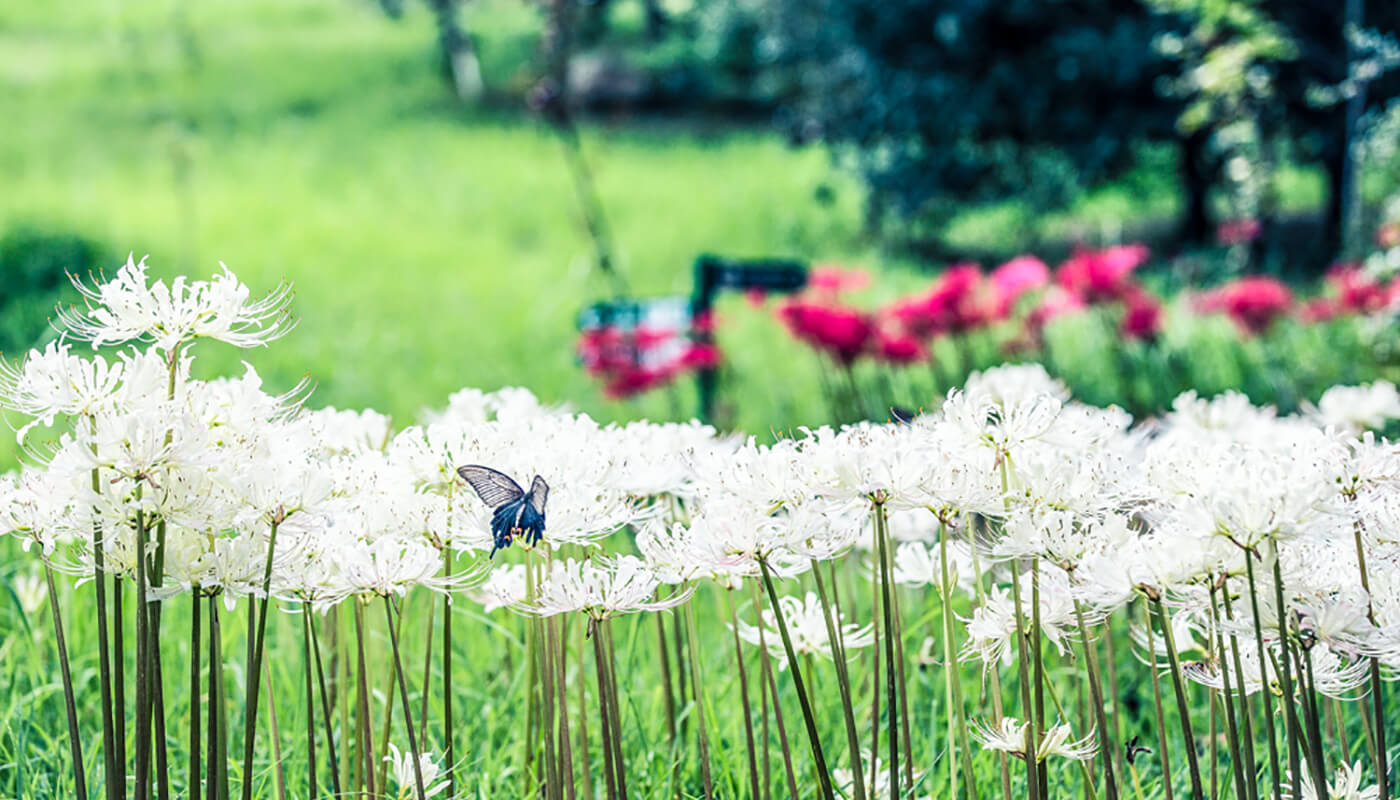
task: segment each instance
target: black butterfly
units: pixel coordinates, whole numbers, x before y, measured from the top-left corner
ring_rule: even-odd
[[[545,508],[549,487],[541,476],[536,475],[527,494],[513,479],[501,472],[484,466],[470,465],[458,468],[457,473],[471,485],[483,502],[493,509],[492,528],[494,545],[489,557],[493,558],[496,551],[510,546],[515,537],[522,537],[533,547],[542,538],[546,523]]]

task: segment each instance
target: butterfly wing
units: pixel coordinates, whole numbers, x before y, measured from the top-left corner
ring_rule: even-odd
[[[513,479],[501,472],[487,467],[476,465],[459,467],[457,473],[471,485],[483,502],[493,509],[513,500],[523,497],[524,491]]]
[[[541,476],[536,475],[533,480],[530,492],[530,502],[534,510],[542,517],[544,517],[546,503],[549,491],[549,487],[545,481]]]

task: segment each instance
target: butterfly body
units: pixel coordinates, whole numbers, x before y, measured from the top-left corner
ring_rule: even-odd
[[[528,492],[506,474],[477,464],[458,468],[459,475],[471,485],[483,502],[493,509],[491,526],[494,542],[490,557],[494,557],[496,551],[510,546],[516,538],[520,538],[532,548],[542,539],[546,523],[545,509],[549,488],[541,476],[536,475]]]

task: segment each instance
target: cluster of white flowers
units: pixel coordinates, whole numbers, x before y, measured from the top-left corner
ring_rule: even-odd
[[[1400,397],[1389,383],[1332,391],[1303,413],[1285,417],[1230,393],[1209,400],[1185,393],[1164,417],[1135,425],[1121,409],[1080,405],[1038,366],[1004,367],[976,375],[934,410],[909,422],[815,429],[770,444],[725,436],[696,423],[611,426],[540,402],[526,390],[459,391],[427,423],[395,432],[381,413],[303,409],[304,388],[272,395],[250,365],[240,378],[193,379],[191,344],[204,337],[241,347],[262,346],[291,328],[286,286],[259,301],[227,270],[209,282],[149,282],[144,264],[127,263],[113,280],[82,289],[89,306],[62,313],[61,339],[0,370],[0,402],[29,419],[17,431],[33,463],[7,480],[0,495],[0,525],[72,575],[110,574],[134,578],[139,540],[159,549],[148,589],[155,600],[190,591],[226,598],[271,596],[325,608],[350,597],[401,595],[413,587],[454,593],[483,578],[471,596],[487,606],[542,616],[580,611],[595,619],[674,606],[702,579],[733,587],[764,572],[787,579],[873,543],[871,516],[890,519],[894,581],[909,588],[948,586],[973,598],[963,653],[990,666],[1012,659],[1021,619],[1009,590],[1038,598],[1041,630],[1056,646],[1069,647],[1080,616],[1095,626],[1140,596],[1165,600],[1179,647],[1194,648],[1188,677],[1217,686],[1221,636],[1229,637],[1246,669],[1230,683],[1251,693],[1274,681],[1253,631],[1271,651],[1287,631],[1306,647],[1318,692],[1339,697],[1363,691],[1369,658],[1400,671],[1400,447],[1367,431],[1400,417]],[[549,482],[544,569],[530,591],[522,564],[482,557],[492,547],[491,510],[456,474],[464,464],[484,464],[521,479],[537,473]],[[802,652],[831,655],[823,611],[810,597],[781,604]],[[1057,727],[1044,731],[1038,754],[1086,758],[1092,746]],[[981,732],[988,745],[1019,754],[1024,731],[1008,717]],[[869,643],[869,627],[844,626],[845,648]],[[79,340],[112,348],[84,357],[73,350]],[[781,660],[769,614],[764,639]],[[757,629],[740,625],[741,636],[757,643]]]

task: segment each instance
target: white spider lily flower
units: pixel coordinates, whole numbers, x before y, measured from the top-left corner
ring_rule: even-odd
[[[44,577],[34,572],[30,572],[16,575],[11,578],[11,587],[24,613],[29,616],[33,616],[41,610],[47,599],[47,583]]]
[[[1019,628],[1013,595],[1007,587],[994,586],[983,597],[983,601],[965,621],[968,637],[961,655],[964,660],[979,658],[987,669],[1010,664],[1017,632]],[[1077,624],[1073,599],[1067,580],[1062,572],[1040,570],[1040,594],[1041,631],[1061,654],[1068,652]],[[1034,612],[1032,601],[1032,575],[1025,573],[1019,577],[1024,625],[1029,625]],[[1086,625],[1098,621],[1086,616]]]
[[[892,577],[895,583],[911,587],[931,586],[942,589],[942,557],[938,543],[926,545],[915,541],[898,544],[895,551]],[[947,566],[950,585],[949,589],[959,588],[970,594],[974,589],[977,576],[973,569],[974,564],[971,546],[963,541],[949,541],[947,545]]]
[[[1381,429],[1391,420],[1400,419],[1400,392],[1393,383],[1382,380],[1359,386],[1334,386],[1323,393],[1315,409],[1310,409],[1311,414],[1321,425],[1334,427],[1356,436],[1367,430]]]
[[[1053,725],[1044,731],[1039,741],[1035,743],[1035,758],[1038,763],[1055,756],[1073,760],[1086,761],[1096,756],[1097,750],[1094,732],[1078,740],[1072,738],[1073,734],[1069,724]],[[1026,749],[1026,737],[1029,724],[1010,717],[1005,717],[994,727],[975,720],[970,727],[975,738],[986,747],[1025,760],[1027,756]]]
[[[86,415],[110,405],[115,398],[122,381],[124,364],[120,361],[111,364],[99,354],[87,360],[72,354],[70,345],[60,341],[49,342],[43,351],[31,349],[19,366],[0,358],[0,406],[35,418],[17,430],[17,441],[23,443],[28,432],[37,425],[50,427],[58,415]]]
[[[85,309],[60,308],[57,313],[59,323],[76,339],[90,341],[94,348],[136,340],[152,342],[159,351],[169,353],[184,342],[200,338],[212,338],[242,348],[263,346],[290,331],[296,323],[290,318],[291,285],[283,283],[261,299],[252,300],[249,288],[221,263],[221,272],[207,281],[188,282],[184,276],[177,277],[168,285],[162,280],[149,283],[145,258],[137,264],[130,257],[114,278],[88,286],[75,276],[70,277],[85,301]]]
[[[890,789],[889,766],[867,749],[862,752],[862,762],[865,796],[871,800],[892,800]],[[854,796],[855,779],[853,770],[848,768],[832,769],[831,775],[833,784],[844,798]],[[925,773],[920,771],[914,774],[914,780],[916,785],[921,781]],[[933,795],[924,795],[918,800],[930,800]],[[909,788],[902,785],[901,796]]]
[[[1362,786],[1363,770],[1361,761],[1340,764],[1334,774],[1333,780],[1327,784],[1325,797],[1335,800],[1379,800],[1379,785]],[[1285,792],[1284,797],[1290,800],[1318,800],[1322,797],[1314,783],[1309,771],[1304,770],[1300,777],[1299,794],[1295,797],[1290,790]],[[1290,777],[1284,789],[1289,789],[1294,785]]]
[[[442,567],[441,557],[437,550],[419,540],[388,534],[372,542],[356,541],[343,543],[332,552],[339,565],[338,594],[351,595],[403,596],[411,586],[419,586],[440,592],[447,592],[465,579],[461,575],[450,578],[437,575]]]
[[[595,621],[622,614],[669,609],[687,601],[693,592],[693,586],[675,592],[664,598],[656,599],[656,591],[661,582],[658,576],[640,559],[633,556],[623,556],[612,561],[593,559],[581,562],[570,558],[563,562],[556,562],[537,590],[536,599],[515,605],[516,609],[524,613],[539,616],[548,616],[581,611]]]
[[[389,770],[398,789],[396,800],[409,800],[418,796],[417,789],[418,774],[421,773],[424,790],[424,797],[433,797],[448,789],[451,784],[445,779],[439,780],[442,771],[435,758],[428,752],[420,753],[418,757],[418,767],[415,771],[412,752],[402,753],[393,743],[389,743],[390,754],[385,756],[383,760],[389,764]]]
[[[527,594],[526,568],[524,564],[500,565],[490,571],[485,581],[470,593],[470,598],[483,606],[483,611],[489,613],[502,608],[512,608],[526,602]]]
[[[1041,363],[1005,365],[971,373],[965,382],[963,390],[967,395],[981,401],[1001,405],[1017,402],[1021,398],[1040,395],[1050,396],[1063,403],[1069,401],[1071,392],[1065,383],[1049,375]]]
[[[816,594],[809,591],[804,598],[783,595],[778,601],[796,655],[814,655],[829,660],[834,658],[824,611]],[[740,621],[737,628],[738,635],[745,641],[755,645],[764,642],[782,670],[787,666],[787,656],[776,617],[771,609],[765,608],[760,612],[760,624],[763,630]],[[838,613],[836,623],[843,647],[847,651],[870,646],[874,640],[873,628],[869,625],[844,624],[844,616]]]

